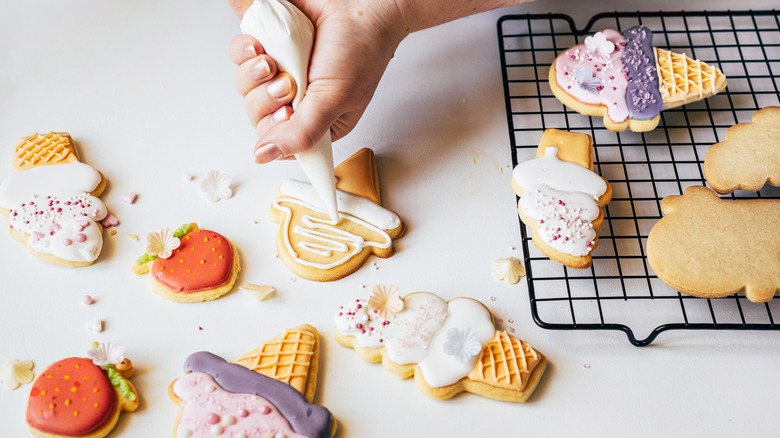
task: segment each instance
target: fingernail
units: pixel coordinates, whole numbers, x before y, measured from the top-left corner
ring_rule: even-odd
[[[243,45],[240,51],[243,56],[247,58],[251,58],[257,56],[257,53],[253,43],[249,42]]]
[[[249,70],[249,75],[252,79],[259,80],[267,76],[270,72],[270,68],[266,60],[262,58],[258,58],[251,66]]]
[[[291,89],[291,85],[290,80],[285,76],[281,76],[283,77],[278,78],[271,82],[268,86],[268,92],[272,97],[276,98],[280,98],[284,97],[289,93]]]
[[[268,121],[269,125],[273,126],[284,121],[288,120],[288,115],[286,107],[280,108],[271,115]]]
[[[275,144],[271,143],[263,146],[255,150],[255,159],[256,163],[267,163],[275,160],[282,157],[282,152]]]

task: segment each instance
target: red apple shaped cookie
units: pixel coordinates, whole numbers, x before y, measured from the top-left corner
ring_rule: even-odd
[[[235,247],[226,237],[214,231],[198,229],[197,223],[184,225],[176,230],[165,229],[157,233],[150,233],[148,237],[147,253],[138,259],[132,269],[137,274],[150,273],[153,291],[172,301],[181,302],[198,302],[214,300],[231,291],[240,270],[239,256]]]
[[[90,353],[91,358],[72,357],[56,362],[43,371],[33,384],[28,401],[26,417],[29,428],[35,436],[48,438],[57,437],[77,437],[102,438],[109,434],[116,424],[121,411],[134,411],[138,406],[138,395],[132,384],[125,377],[132,375],[132,365],[124,357],[124,349],[108,344],[96,345]]]

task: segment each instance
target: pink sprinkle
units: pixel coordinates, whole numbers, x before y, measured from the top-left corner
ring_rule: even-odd
[[[80,233],[76,235],[75,238],[77,242],[81,243],[87,240],[87,239],[86,235]]]
[[[64,246],[69,246],[73,243],[71,239],[67,238],[64,238],[62,242]]]
[[[587,243],[586,241],[586,246],[590,247],[592,244],[592,242],[588,241]]]
[[[220,417],[218,414],[214,413],[211,413],[207,416],[206,420],[208,424],[215,424],[219,423],[220,419]]]
[[[135,193],[131,192],[129,193],[123,194],[120,199],[124,202],[128,204],[134,204],[137,198],[137,194]]]
[[[114,216],[112,214],[108,214],[101,222],[101,223],[105,229],[110,227],[117,226],[119,223],[118,219]]]
[[[248,416],[249,415],[249,411],[245,409],[240,409],[238,412],[238,416],[242,418],[244,418]],[[260,410],[261,415],[262,414],[266,414],[270,412],[270,408],[267,406],[263,406]],[[265,411],[267,410],[268,412]]]
[[[87,294],[88,295],[84,295],[82,299],[82,303],[85,305],[91,305],[95,302],[94,301],[93,297]]]
[[[356,307],[356,309],[361,309],[362,307],[362,305],[361,304],[357,304]]]

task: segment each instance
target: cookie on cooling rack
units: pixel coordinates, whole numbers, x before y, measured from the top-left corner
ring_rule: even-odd
[[[693,186],[687,188],[682,196],[670,196],[663,199],[661,206],[664,216],[652,229],[648,236],[647,257],[651,267],[658,277],[672,288],[688,295],[706,298],[727,297],[743,290],[749,301],[764,302],[771,300],[780,289],[780,213],[780,199],[751,199],[729,200],[720,198],[716,193],[705,187]]]
[[[602,117],[606,128],[615,132],[627,129],[637,132],[651,131],[660,121],[660,111],[704,99],[724,90],[727,84],[726,76],[717,68],[683,54],[652,47],[653,32],[648,28],[640,25],[629,29],[621,33],[613,29],[606,29],[586,38],[583,44],[576,45],[557,56],[549,71],[549,82],[552,92],[563,104],[577,112],[591,116]]]
[[[594,152],[591,137],[586,134],[563,131],[555,129],[547,129],[543,134],[537,150],[537,158],[518,164],[513,171],[511,183],[515,193],[519,196],[518,211],[522,220],[532,231],[533,244],[549,258],[572,268],[582,269],[592,266],[591,254],[598,244],[598,233],[604,221],[603,206],[608,204],[612,196],[612,189],[610,183],[593,171]]]

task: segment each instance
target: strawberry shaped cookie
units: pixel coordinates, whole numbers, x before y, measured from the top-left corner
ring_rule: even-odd
[[[90,358],[71,357],[54,363],[41,373],[33,384],[27,407],[26,420],[30,429],[35,436],[48,438],[59,437],[77,437],[100,438],[107,436],[117,423],[121,411],[135,411],[139,403],[137,391],[128,380],[133,371],[131,362],[124,358],[124,348],[109,344],[95,344],[89,354]]]
[[[197,302],[214,300],[231,291],[240,270],[239,257],[235,246],[224,236],[214,231],[198,229],[197,224],[184,224],[176,230],[165,229],[157,233],[149,233],[148,239],[147,253],[140,257],[132,267],[133,272],[140,275],[150,273],[153,291],[172,301],[181,302]]]

